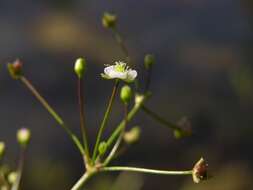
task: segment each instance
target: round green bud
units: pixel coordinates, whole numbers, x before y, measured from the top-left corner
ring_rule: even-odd
[[[174,137],[177,139],[182,139],[180,138],[184,137],[183,131],[178,129],[175,129],[173,133],[174,133]]]
[[[124,137],[123,135],[124,141],[128,144],[133,144],[137,142],[139,140],[141,132],[140,128],[136,126],[137,127],[133,127],[132,129],[127,132],[125,132]]]
[[[125,85],[121,88],[120,97],[123,102],[123,103],[128,104],[130,101],[132,97],[132,92],[131,88],[127,85]]]
[[[29,129],[25,128],[22,128],[18,130],[17,133],[17,140],[19,144],[23,147],[26,147],[27,146],[29,142],[31,137],[31,133]]]
[[[8,177],[8,181],[10,184],[14,184],[16,182],[17,178],[17,172],[13,171],[14,172],[9,173]]]
[[[114,28],[116,24],[117,20],[117,16],[114,14],[110,14],[112,13],[105,12],[102,18],[102,23],[105,28]]]
[[[99,149],[98,147],[99,153],[100,155],[104,155],[107,150],[107,143],[103,141],[103,143],[102,141],[99,145]]]
[[[79,78],[82,78],[86,70],[86,60],[83,58],[78,58],[75,63],[74,68],[75,73],[76,73]]]
[[[12,63],[8,63],[7,66],[7,68],[11,77],[14,79],[19,79],[21,78],[23,74],[22,70],[23,66],[22,62],[18,59],[16,60]]]
[[[144,60],[144,65],[146,69],[150,69],[155,62],[155,59],[153,55],[150,54],[146,54],[148,55],[145,55]]]
[[[5,152],[5,143],[4,142],[0,142],[0,158],[2,158]]]

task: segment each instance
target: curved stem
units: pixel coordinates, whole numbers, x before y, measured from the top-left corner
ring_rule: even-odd
[[[175,124],[171,122],[166,120],[160,116],[156,113],[152,111],[145,106],[143,104],[142,109],[143,111],[157,121],[163,125],[171,129],[176,130],[180,130],[182,129]]]
[[[115,98],[116,94],[119,84],[119,80],[116,80],[114,85],[110,99],[104,116],[103,120],[99,129],[98,135],[97,136],[95,145],[92,158],[93,162],[96,159],[98,148],[100,141],[101,138],[104,130],[106,126],[107,122],[109,118],[109,115],[111,111],[113,102]]]
[[[164,175],[192,175],[192,170],[180,171],[174,171],[160,170],[148,169],[144,168],[128,167],[116,166],[112,166],[114,167],[105,167],[100,170],[103,171],[122,171],[137,172],[153,174]]]
[[[103,165],[104,166],[108,165],[115,156],[116,153],[122,141],[125,131],[127,124],[128,107],[128,106],[126,103],[124,106],[125,109],[124,110],[125,114],[124,112],[124,117],[125,121],[124,126],[122,129],[121,133],[118,138],[115,144],[110,153],[104,162]]]
[[[83,156],[84,154],[84,150],[82,145],[80,141],[76,135],[67,127],[62,119],[56,112],[48,103],[39,93],[31,83],[28,79],[23,76],[20,79],[32,93],[44,107],[56,121],[66,132],[74,143],[81,153]]]
[[[87,134],[85,126],[85,119],[84,104],[84,100],[83,87],[83,83],[82,79],[78,77],[78,88],[77,86],[78,92],[77,91],[78,97],[78,101],[80,117],[80,125],[82,136],[84,146],[84,150],[86,155],[86,157],[88,160],[88,162],[90,158],[89,147],[88,141]]]

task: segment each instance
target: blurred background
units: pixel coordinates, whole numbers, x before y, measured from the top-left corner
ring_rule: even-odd
[[[69,189],[81,175],[84,169],[79,154],[63,131],[21,83],[10,78],[6,69],[6,63],[19,58],[24,62],[25,74],[64,118],[74,131],[79,131],[79,122],[76,93],[76,78],[73,72],[73,65],[76,57],[85,56],[88,62],[88,70],[85,80],[86,112],[90,139],[94,143],[97,127],[100,123],[112,88],[112,82],[102,80],[99,75],[103,70],[104,65],[125,58],[110,32],[101,26],[101,17],[105,11],[114,11],[119,17],[119,29],[125,40],[131,56],[143,81],[145,74],[143,70],[143,58],[146,53],[154,53],[156,60],[151,87],[153,96],[147,105],[166,118],[175,122],[186,116],[192,121],[193,136],[182,140],[174,139],[171,131],[157,123],[140,112],[130,125],[141,125],[142,133],[139,143],[130,148],[127,153],[112,164],[128,165],[162,169],[188,169],[202,156],[207,159],[214,178],[196,186],[190,177],[157,176],[126,173],[115,173],[96,176],[90,181],[88,190],[150,190],[154,189],[189,190],[209,189],[216,190],[251,190],[253,185],[253,155],[252,151],[253,119],[253,66],[253,46],[253,4],[251,0],[158,0],[128,1],[110,0],[106,1],[90,0],[0,0],[0,118],[1,126],[0,139],[7,143],[7,156],[4,160],[14,167],[19,151],[15,136],[16,130],[23,126],[30,128],[33,135],[27,158],[22,186],[24,190],[59,190]],[[119,100],[115,104],[106,136],[120,120],[123,114]]]

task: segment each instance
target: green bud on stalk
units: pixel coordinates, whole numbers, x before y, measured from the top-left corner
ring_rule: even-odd
[[[107,150],[107,143],[103,141],[103,143],[102,141],[99,145],[99,149],[98,147],[99,153],[100,155],[104,155]]]
[[[8,177],[8,181],[10,184],[14,184],[16,182],[17,178],[17,172],[13,171],[14,172],[9,173]]]
[[[82,78],[86,70],[86,60],[83,58],[78,58],[75,63],[74,68],[75,73],[76,73],[79,78]]]
[[[31,136],[31,133],[29,129],[25,128],[22,128],[18,130],[17,133],[17,140],[19,144],[23,147],[25,147],[29,144]]]
[[[150,69],[155,62],[154,56],[150,54],[146,54],[148,55],[145,55],[144,60],[144,65],[146,69]]]
[[[130,87],[128,85],[124,85],[121,89],[120,96],[121,99],[124,104],[128,104],[130,101],[132,97],[132,91]]]

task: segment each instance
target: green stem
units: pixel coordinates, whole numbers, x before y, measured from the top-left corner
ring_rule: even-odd
[[[86,172],[86,174],[85,172],[83,176],[81,176],[81,177],[71,189],[72,190],[81,190],[81,189],[85,184],[88,180],[90,178],[96,173],[94,172],[89,172],[91,173]]]
[[[149,94],[144,94],[146,95],[136,95],[136,99],[138,99],[135,104],[131,111],[128,113],[127,118],[127,122],[129,122],[136,114],[140,109],[141,108],[143,104],[146,100],[148,98]],[[107,143],[108,149],[110,147],[117,138],[120,133],[124,127],[125,123],[124,119],[117,127],[113,132],[112,134],[107,141]]]
[[[118,138],[115,144],[110,153],[104,162],[103,165],[104,166],[108,165],[115,156],[116,153],[122,141],[125,131],[127,124],[127,122],[128,118],[127,120],[128,110],[128,106],[126,103],[124,106],[125,110],[124,108],[125,111],[124,116],[125,123],[124,121],[124,127],[122,129],[121,133]]]
[[[128,167],[116,166],[112,166],[114,167],[105,167],[100,170],[103,171],[122,171],[137,172],[153,174],[164,175],[192,175],[192,170],[182,171],[174,171],[160,170],[148,169],[144,168]]]
[[[112,107],[113,102],[115,98],[116,94],[119,84],[119,80],[116,80],[114,85],[110,99],[104,116],[103,120],[99,129],[98,135],[97,136],[95,145],[92,158],[93,162],[96,159],[98,148],[100,141],[101,138],[104,130],[108,121],[109,117]]]
[[[54,110],[47,102],[39,93],[31,83],[30,81],[23,76],[20,79],[32,93],[44,107],[51,115],[62,128],[66,131],[69,136],[81,153],[83,156],[85,153],[83,147],[80,141],[76,135],[67,127],[62,119]]]
[[[88,142],[87,133],[85,126],[85,121],[84,104],[84,100],[83,87],[83,83],[82,79],[78,77],[78,88],[77,86],[78,92],[78,101],[80,117],[80,125],[82,136],[84,147],[84,149],[86,156],[89,162],[90,158],[89,146]]]
[[[25,155],[26,149],[24,148],[22,148],[20,154],[19,162],[18,163],[17,176],[16,180],[11,189],[12,190],[18,190],[19,188],[20,183],[23,171],[23,168],[25,159]]]
[[[157,121],[163,125],[171,129],[176,130],[181,130],[181,128],[175,124],[171,122],[166,120],[154,112],[150,110],[150,109],[143,105],[142,108],[142,109],[146,114],[150,116]]]

